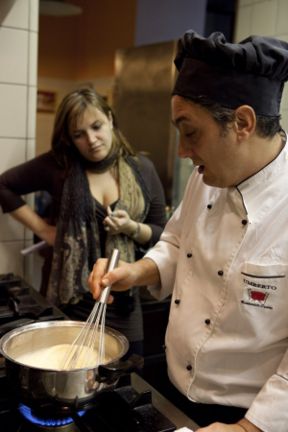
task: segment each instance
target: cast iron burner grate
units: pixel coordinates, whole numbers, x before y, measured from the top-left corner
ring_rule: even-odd
[[[69,406],[54,402],[42,403],[35,402],[30,408],[31,415],[44,419],[63,419],[72,418],[74,422],[64,425],[56,424],[55,426],[49,425],[37,425],[25,419],[18,409],[19,402],[14,399],[15,395],[9,390],[9,383],[6,376],[0,379],[0,420],[1,430],[9,432],[40,432],[44,431],[59,432],[171,432],[177,429],[175,425],[153,405],[152,394],[150,391],[142,391],[138,392],[132,385],[129,377],[120,378],[117,388],[100,392],[91,400],[86,403],[79,404],[77,400]]]
[[[88,431],[131,432],[171,432],[176,430],[175,425],[155,408],[152,403],[152,398],[150,390],[139,394],[131,385],[127,386],[121,386],[113,391],[102,392],[96,398],[93,404],[93,409],[87,409],[86,413],[80,420],[77,415],[73,417],[80,431]],[[91,425],[98,425],[95,429],[88,428]]]
[[[10,432],[32,432],[43,431],[64,432],[68,431],[79,432],[171,432],[176,430],[176,426],[153,406],[152,401],[151,392],[147,391],[139,394],[131,385],[123,386],[111,391],[107,390],[100,393],[90,402],[83,406],[83,410],[79,410],[76,405],[72,406],[59,408],[52,404],[32,409],[26,406],[24,408],[24,418],[23,413],[23,405],[21,408],[21,413],[19,416],[19,410],[15,413],[10,412],[10,421],[14,422],[18,415],[18,424],[5,429]],[[4,424],[6,425],[5,419],[0,414],[0,421],[4,420]],[[63,416],[58,414],[62,411]],[[28,422],[27,417],[30,417]],[[63,414],[67,411],[66,415]],[[7,419],[9,423],[9,417]]]
[[[67,318],[59,309],[49,303],[34,289],[30,286],[21,278],[11,273],[0,274],[0,337],[10,330],[17,327],[39,321],[61,320]]]

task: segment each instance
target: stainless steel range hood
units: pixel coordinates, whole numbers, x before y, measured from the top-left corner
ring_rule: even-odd
[[[131,144],[136,150],[147,154],[152,160],[157,170],[163,184],[168,206],[176,206],[180,201],[186,181],[192,170],[191,160],[180,160],[177,156],[177,146],[178,138],[176,130],[171,123],[171,93],[174,85],[176,70],[173,62],[176,50],[176,41],[158,43],[118,50],[116,54],[115,75],[115,82],[113,96],[113,106],[121,129]]]

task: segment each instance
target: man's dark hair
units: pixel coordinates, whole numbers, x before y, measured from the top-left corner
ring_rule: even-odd
[[[233,109],[227,108],[213,101],[206,97],[202,96],[198,96],[198,97],[186,99],[187,101],[191,101],[202,106],[203,108],[207,109],[212,116],[215,121],[220,125],[224,133],[227,131],[228,124],[232,122],[235,118],[235,110]],[[272,138],[274,135],[282,130],[280,123],[281,116],[268,116],[256,115],[256,133],[263,138]]]

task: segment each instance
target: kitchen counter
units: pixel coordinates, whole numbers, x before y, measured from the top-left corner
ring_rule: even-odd
[[[151,391],[152,397],[152,401],[154,406],[173,423],[178,427],[176,428],[186,427],[192,430],[192,431],[196,431],[199,426],[186,415],[177,408],[161,394],[153,387],[145,381],[136,373],[131,373],[131,382],[133,387],[139,392],[143,392],[147,390]]]

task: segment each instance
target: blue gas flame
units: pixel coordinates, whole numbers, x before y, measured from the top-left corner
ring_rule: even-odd
[[[73,421],[72,417],[56,418],[46,418],[44,419],[35,415],[29,406],[22,404],[19,405],[19,410],[24,417],[32,423],[36,425],[43,426],[47,426],[51,427],[62,426],[67,425],[73,422]],[[83,416],[85,412],[86,411],[82,410],[77,413],[79,416]]]

